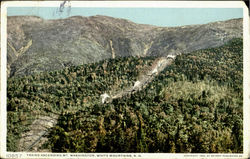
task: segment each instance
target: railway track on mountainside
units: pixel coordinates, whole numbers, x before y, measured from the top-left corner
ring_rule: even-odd
[[[30,126],[30,130],[24,133],[21,138],[19,142],[19,151],[38,152],[47,152],[50,150],[43,149],[42,146],[44,143],[48,141],[47,135],[50,129],[56,125],[58,119],[58,115],[55,115],[53,118],[49,116],[42,116],[35,120],[33,122]],[[136,80],[134,86],[127,87],[126,89],[117,92],[116,94],[110,95],[110,98],[106,103],[112,102],[112,100],[125,97],[135,93],[143,89],[161,72],[174,61],[175,57],[162,57],[158,59],[157,59],[156,63],[152,68],[152,69],[147,72],[143,75],[141,77],[137,82]]]

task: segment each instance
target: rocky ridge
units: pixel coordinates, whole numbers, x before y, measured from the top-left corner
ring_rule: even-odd
[[[200,25],[194,25],[178,27],[160,27],[142,24],[137,24],[128,20],[98,15],[96,16],[86,17],[76,16],[64,19],[49,20],[45,20],[39,17],[31,16],[12,16],[8,17],[8,57],[8,76],[22,76],[47,71],[59,70],[69,66],[96,62],[104,59],[128,56],[164,56],[171,54],[187,53],[196,50],[220,46],[233,38],[242,37],[242,19],[234,19],[226,21],[216,22]]]

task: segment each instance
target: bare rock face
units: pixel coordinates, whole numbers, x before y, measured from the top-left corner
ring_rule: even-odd
[[[242,19],[234,19],[226,21],[212,23],[201,25],[194,25],[179,27],[160,27],[149,25],[137,24],[127,20],[103,16],[98,16],[86,17],[76,16],[64,19],[50,20],[45,20],[38,17],[30,16],[12,16],[8,18],[8,46],[7,50],[8,54],[8,77],[28,75],[45,71],[49,71],[58,70],[71,65],[78,65],[95,62],[109,58],[114,58],[128,56],[166,56],[169,54],[187,53],[195,50],[220,46],[233,38],[237,38],[242,37],[243,32],[242,23]]]

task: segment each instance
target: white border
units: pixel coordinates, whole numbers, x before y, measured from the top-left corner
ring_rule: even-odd
[[[126,157],[126,155],[132,155],[132,159],[133,158],[204,158],[246,158],[250,157],[250,127],[248,121],[250,121],[250,109],[249,105],[250,101],[250,60],[249,49],[250,51],[249,43],[250,45],[249,36],[249,21],[248,10],[244,3],[245,2],[233,1],[162,1],[70,1],[71,7],[110,7],[123,8],[128,7],[133,8],[137,7],[146,8],[215,8],[243,8],[243,41],[244,61],[243,72],[244,100],[243,98],[244,104],[243,113],[244,141],[243,154],[218,154],[220,153],[212,154],[203,154],[194,153],[190,154],[179,153],[181,154],[159,153],[155,154],[151,153],[69,153],[29,153],[21,152],[14,153],[10,152],[6,152],[6,109],[6,67],[7,55],[6,57],[7,49],[7,7],[33,7],[37,6],[42,7],[59,7],[62,1],[10,1],[8,2],[2,2],[1,7],[1,76],[1,82],[0,89],[1,87],[0,114],[1,115],[0,134],[1,139],[0,146],[0,158],[5,158],[7,154],[8,157],[17,158],[80,158],[86,154],[85,158],[131,158],[131,157]],[[99,157],[96,155],[100,155],[103,154],[103,157]],[[110,157],[112,154],[118,157]],[[72,154],[76,157],[71,157]],[[139,154],[142,157],[138,157]],[[133,156],[136,155],[137,157]]]
[[[250,26],[249,17],[249,11],[247,7],[245,6],[244,5],[243,16],[243,133],[244,137],[243,138],[244,142],[243,149],[244,151],[242,152],[246,153],[246,157],[249,158],[250,158],[250,127],[249,123],[250,119],[250,76],[250,44],[250,31],[249,24]]]
[[[1,6],[1,73],[1,80],[0,85],[1,83],[0,90],[1,88],[0,107],[0,117],[1,121],[0,128],[0,140],[1,138],[0,147],[0,159],[2,156],[2,154],[6,152],[6,147],[7,123],[7,108],[6,103],[7,105],[7,98],[6,100],[7,95],[6,93],[7,87],[6,82],[6,77],[7,55],[6,57],[7,53],[7,12],[6,8],[2,5]]]
[[[71,8],[72,7],[106,7],[108,8],[113,7],[120,8],[124,8],[128,7],[133,8],[143,7],[148,8],[160,8],[164,7],[169,8],[247,8],[244,4],[244,2],[234,1],[226,1],[228,2],[222,1],[70,1]],[[9,1],[7,2],[1,2],[7,7],[33,7],[37,6],[42,7],[59,7],[60,5],[63,1]]]

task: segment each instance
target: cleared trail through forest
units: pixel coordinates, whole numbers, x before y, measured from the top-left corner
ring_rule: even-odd
[[[40,116],[32,122],[33,123],[29,126],[30,130],[24,133],[21,138],[19,142],[19,151],[26,151],[33,152],[31,151],[38,152],[48,152],[46,149],[42,150],[41,146],[48,140],[46,136],[50,129],[51,128],[56,125],[58,117],[58,115],[54,115],[53,117],[49,116]]]
[[[135,93],[145,88],[155,77],[156,76],[162,71],[169,65],[173,62],[175,57],[173,58],[161,57],[161,58],[157,60],[155,66],[153,66],[151,70],[149,70],[146,74],[142,75],[142,76],[137,82],[136,80],[134,86],[129,87],[113,95],[111,95],[111,100],[107,101],[110,102],[112,102],[113,99],[122,98],[122,97],[130,95]]]
[[[59,117],[60,116],[56,115],[52,117],[50,116],[42,116],[37,119],[35,119],[29,127],[29,131],[25,132],[22,136],[19,142],[19,151],[38,152],[47,152],[50,150],[43,149],[42,146],[44,143],[48,141],[47,134],[51,128],[55,126]],[[135,93],[145,88],[155,77],[169,65],[173,62],[175,58],[161,57],[155,61],[155,65],[153,65],[152,69],[148,71],[143,75],[141,77],[137,82],[136,80],[134,86],[132,86],[117,92],[112,95],[112,93],[110,99],[105,103],[109,103],[113,101],[112,100],[125,97]]]

